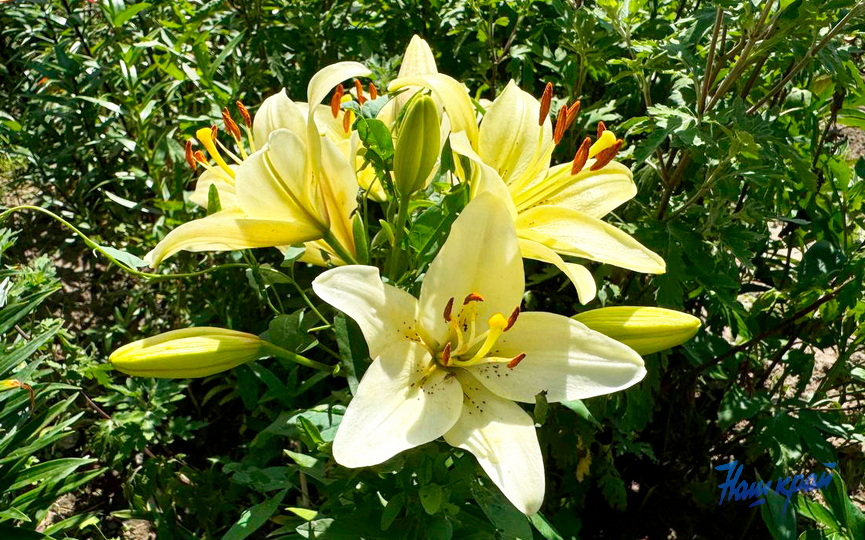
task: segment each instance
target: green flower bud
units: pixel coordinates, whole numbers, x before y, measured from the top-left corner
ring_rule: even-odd
[[[219,328],[209,327],[196,327],[171,331],[125,345],[114,351],[109,358],[115,369],[132,376],[163,378],[182,378],[203,377],[231,369],[239,365],[256,359],[266,354],[265,349],[268,343],[252,334]]]
[[[394,177],[397,190],[401,197],[407,197],[423,187],[438,159],[440,148],[440,120],[437,106],[430,96],[420,95],[410,101],[402,122],[395,148],[394,161]]]
[[[571,317],[590,328],[627,345],[641,355],[645,355],[676,346],[689,340],[695,335],[701,324],[699,319],[681,312],[657,307],[639,307],[621,306],[601,308],[584,312]]]

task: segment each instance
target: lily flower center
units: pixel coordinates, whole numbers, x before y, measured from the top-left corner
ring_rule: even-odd
[[[234,141],[239,155],[232,151],[221,142],[218,137],[219,130],[216,125],[196,130],[196,138],[219,167],[231,178],[235,178],[235,172],[221,154],[225,153],[235,164],[239,165],[247,158],[249,153],[254,152],[256,148],[252,133],[252,119],[247,109],[238,101],[236,105],[243,120],[243,126],[249,148],[248,153],[244,140],[243,132],[233,118],[227,108],[223,109],[222,116],[225,128]],[[192,140],[186,142],[186,161],[194,171],[198,164],[207,169],[213,167],[202,151],[192,151]]]
[[[454,314],[453,310],[455,298],[451,298],[446,305],[442,315],[448,324],[449,328],[442,350],[436,356],[440,365],[450,367],[466,367],[480,363],[492,350],[500,337],[513,326],[520,314],[517,306],[508,318],[500,313],[493,314],[487,321],[486,330],[479,332],[478,317],[478,307],[484,300],[483,296],[477,293],[472,293],[466,296],[458,313]]]

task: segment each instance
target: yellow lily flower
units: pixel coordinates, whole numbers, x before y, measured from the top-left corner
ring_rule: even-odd
[[[650,354],[679,345],[691,339],[699,330],[701,323],[699,319],[688,314],[664,308],[655,307],[613,306],[586,311],[573,316],[573,319],[578,320],[590,328],[629,346],[641,355]]]
[[[124,345],[113,352],[109,358],[114,368],[128,375],[161,378],[186,378],[203,377],[231,369],[239,365],[256,359],[267,354],[268,343],[252,334],[214,327],[197,327],[171,331]]]
[[[518,509],[529,515],[539,510],[545,489],[543,463],[533,420],[516,402],[533,403],[541,391],[550,402],[589,398],[623,389],[640,381],[646,373],[641,357],[631,349],[567,317],[543,312],[520,313],[519,307],[524,291],[524,273],[516,231],[503,199],[486,192],[472,200],[453,224],[449,237],[430,266],[422,284],[419,299],[382,281],[377,267],[345,266],[324,272],[312,282],[315,294],[359,323],[373,359],[347,409],[332,445],[336,461],[350,468],[376,465],[407,449],[444,437],[445,442],[473,453],[486,473]]]
[[[555,133],[548,115],[551,86],[544,105],[511,81],[485,112],[479,129],[473,124],[462,134],[458,133],[474,110],[468,96],[459,83],[443,75],[428,75],[395,80],[388,88],[395,89],[409,84],[425,86],[450,108],[451,119],[460,117],[464,122],[453,123],[453,132],[450,138],[453,151],[473,161],[473,171],[456,170],[461,180],[472,183],[472,195],[491,190],[501,194],[500,183],[506,186],[523,256],[554,264],[568,276],[575,286],[582,304],[589,302],[596,295],[596,286],[590,272],[582,265],[566,262],[561,255],[587,259],[645,273],[663,273],[666,268],[663,259],[629,235],[600,219],[637,194],[630,169],[612,159],[622,143],[609,131],[600,131],[596,143],[584,142],[572,163],[550,166],[552,151],[562,135]],[[557,132],[572,121],[578,106],[563,110],[557,123]]]
[[[266,136],[266,144],[233,167],[228,165],[217,148],[218,141],[209,129],[199,130],[197,136],[216,162],[219,170],[206,175],[205,184],[217,184],[217,189],[228,201],[221,211],[184,224],[170,232],[145,258],[153,267],[178,251],[218,251],[291,245],[323,239],[335,262],[349,262],[353,260],[355,249],[350,216],[356,207],[357,181],[352,163],[345,154],[317,124],[320,107],[307,107],[306,117],[296,106],[280,106],[279,101],[288,97],[279,93],[277,98],[260,111],[252,128],[252,149]],[[356,62],[341,62],[322,69],[311,80],[308,87],[308,103],[319,104],[339,81],[369,75],[369,70]],[[198,202],[205,197],[203,187],[197,193]]]

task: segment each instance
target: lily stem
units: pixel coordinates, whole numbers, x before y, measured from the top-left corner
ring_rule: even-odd
[[[359,264],[355,258],[339,241],[330,230],[324,230],[322,238],[334,251],[345,262],[349,264]]]
[[[399,274],[402,260],[404,252],[401,245],[405,235],[405,227],[408,219],[409,207],[409,196],[400,197],[398,213],[394,225],[394,245],[388,261],[388,276],[394,281]]]
[[[333,374],[338,366],[331,366],[312,360],[293,352],[289,351],[271,343],[267,343],[263,349],[264,352],[274,357],[294,362],[303,366],[308,367]]]
[[[76,227],[58,215],[44,208],[30,205],[21,205],[6,209],[0,215],[0,222],[16,211],[27,210],[33,210],[44,214],[54,219],[71,230],[75,234],[83,240],[87,246],[106,257],[111,263],[130,274],[148,279],[152,281],[158,281],[177,278],[194,277],[206,274],[216,270],[230,268],[246,268],[250,265],[243,263],[232,263],[214,266],[204,270],[194,272],[173,274],[161,274],[140,271],[120,261]]]

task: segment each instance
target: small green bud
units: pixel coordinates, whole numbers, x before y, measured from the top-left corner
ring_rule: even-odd
[[[439,157],[440,143],[440,120],[437,106],[431,97],[424,95],[419,95],[410,101],[401,126],[395,148],[393,169],[396,188],[401,197],[407,197],[423,187]]]
[[[627,345],[641,355],[649,354],[684,343],[695,335],[701,324],[699,319],[684,313],[663,308],[619,306],[602,308],[588,311],[575,315],[572,318],[584,324],[589,328]]]
[[[209,327],[196,327],[171,331],[125,345],[114,351],[109,358],[115,369],[132,376],[163,378],[182,378],[203,377],[231,369],[239,365],[256,359],[266,354],[265,348],[268,343],[252,334],[219,328]]]

